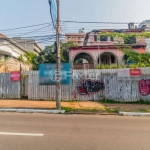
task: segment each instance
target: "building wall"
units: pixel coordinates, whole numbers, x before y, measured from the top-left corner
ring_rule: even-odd
[[[0,73],[7,72],[16,71],[20,71],[20,66],[21,64],[22,71],[27,71],[31,70],[32,67],[28,65],[13,58],[9,58],[8,60],[3,63],[0,64]]]
[[[114,64],[116,65],[117,63],[121,65],[124,65],[124,55],[121,51],[116,48],[97,48],[99,47],[95,48],[92,48],[92,46],[87,46],[89,47],[81,47],[71,48],[70,51],[70,55],[69,53],[70,60],[73,66],[74,62],[74,61],[76,57],[76,56],[80,55],[78,54],[85,55],[83,54],[90,56],[92,59],[95,67],[96,66],[103,63],[102,62],[101,60],[106,56],[108,56],[109,60],[108,59],[109,63],[108,65],[114,65]],[[142,47],[133,48],[133,50],[139,53],[145,53],[145,47],[140,46]],[[115,60],[114,63],[110,62],[111,56],[111,55],[114,56]],[[90,61],[89,63],[91,63]]]
[[[90,55],[92,57],[94,64],[94,66],[98,65],[98,60],[102,54],[103,55],[105,53],[112,54],[114,57],[115,55],[115,57],[119,64],[123,64],[123,53],[120,51],[116,49],[98,49],[100,50],[96,49],[88,49],[90,50],[84,49],[76,49],[78,50],[71,49],[70,52],[70,61],[72,62],[72,66],[73,65],[75,57],[80,54],[83,53]]]
[[[99,40],[95,41],[94,36],[95,35],[89,35],[89,36],[88,40],[83,44],[86,45],[113,45],[120,44],[124,44],[124,40],[125,39],[121,38],[120,39],[114,38],[112,42],[110,38],[109,37],[107,41],[101,41]],[[136,38],[136,43],[134,44],[147,44],[145,42],[145,38],[143,38],[139,37],[141,38]]]
[[[82,34],[84,33],[80,34],[66,34],[65,37],[65,41],[67,42],[71,41],[78,45],[79,46],[83,46],[84,41],[86,34]]]
[[[38,55],[42,50],[42,48],[38,43],[37,44],[35,40],[26,40],[19,38],[13,38],[13,40],[14,40],[20,45],[26,49],[27,51],[32,52],[33,52]]]
[[[16,58],[17,58],[22,54],[24,54],[24,51],[23,51],[9,43],[8,44],[4,45],[6,44],[2,45],[0,45],[0,54],[1,56],[4,55],[2,56],[6,55]]]

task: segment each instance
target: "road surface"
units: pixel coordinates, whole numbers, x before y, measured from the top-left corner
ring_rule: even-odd
[[[29,114],[7,113],[0,113],[0,150],[150,150],[150,118],[146,117],[130,117],[112,116],[108,116],[76,115],[59,115],[37,114]]]

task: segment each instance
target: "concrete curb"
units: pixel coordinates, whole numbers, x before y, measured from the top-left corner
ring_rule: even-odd
[[[123,112],[119,111],[119,113],[118,111],[119,115],[126,116],[149,116],[150,118],[150,113],[146,113],[134,112]]]
[[[26,113],[41,113],[54,114],[64,114],[65,112],[65,110],[47,110],[33,109],[0,109],[0,112],[13,112]]]

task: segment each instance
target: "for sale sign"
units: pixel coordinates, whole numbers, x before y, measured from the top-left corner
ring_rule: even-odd
[[[21,77],[21,75],[20,71],[14,71],[10,73],[10,78],[11,82],[15,82],[20,81]]]
[[[141,69],[130,69],[130,76],[136,77],[140,77],[142,73],[141,74]]]
[[[118,70],[118,80],[141,80],[141,76],[142,72],[141,74],[141,69],[122,69]]]

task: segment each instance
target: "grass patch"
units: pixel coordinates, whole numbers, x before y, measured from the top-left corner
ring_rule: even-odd
[[[102,113],[117,114],[119,110],[118,108],[109,108],[99,109],[95,108],[89,109],[91,108],[85,108],[77,109],[69,107],[63,107],[61,108],[67,112],[65,113],[92,113],[93,114]]]
[[[105,110],[106,112],[112,114],[120,112],[119,111],[119,109],[117,108],[106,108]]]
[[[61,109],[66,111],[66,113],[96,113],[103,112],[103,110],[95,108],[92,109],[88,108],[83,108],[79,109],[68,107],[61,107]]]
[[[69,107],[61,107],[62,110],[66,110],[64,111],[67,112],[67,113],[75,111],[76,109]]]
[[[143,104],[150,105],[150,101],[145,101],[141,100],[136,102],[118,102],[118,101],[103,99],[105,100],[98,101],[101,103],[115,104]]]
[[[138,111],[137,112],[149,113],[150,111],[150,110],[141,108],[136,110]]]

